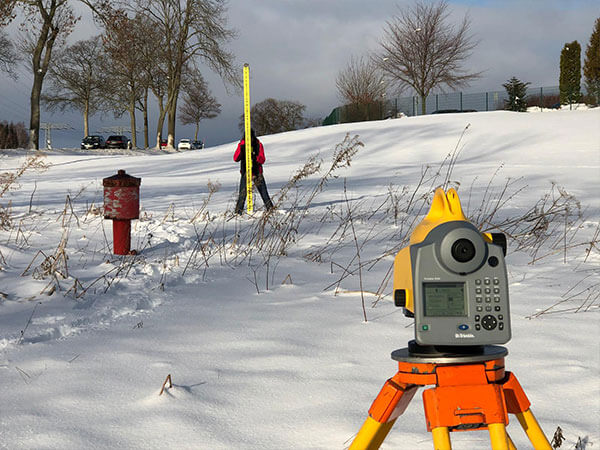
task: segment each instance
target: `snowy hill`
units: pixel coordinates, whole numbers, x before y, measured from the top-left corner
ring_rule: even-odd
[[[456,187],[467,215],[484,230],[501,230],[509,234],[508,264],[513,327],[506,367],[517,375],[547,436],[560,425],[568,441],[563,448],[573,448],[579,437],[591,446],[600,442],[599,240],[600,212],[600,108],[585,111],[503,112],[449,114],[315,128],[262,137],[266,152],[265,179],[279,211],[264,217],[260,197],[255,193],[256,214],[233,217],[240,167],[231,160],[236,143],[191,152],[112,154],[57,149],[40,159],[49,167],[40,171],[29,170],[0,199],[5,214],[0,233],[0,448],[172,448],[234,449],[345,448],[358,430],[382,384],[397,370],[389,355],[413,337],[411,323],[393,304],[389,271],[395,255],[428,208],[435,186]],[[102,180],[120,169],[141,178],[141,217],[132,224],[132,245],[138,256],[112,256],[112,224],[102,219]],[[419,393],[386,439],[384,448],[430,449]],[[455,448],[489,448],[487,432],[453,433]],[[12,150],[0,158],[0,172],[16,173],[28,155]],[[513,417],[508,430],[519,449],[530,445]],[[320,170],[289,182],[311,157]],[[332,169],[332,156],[345,150],[350,156]],[[167,374],[171,374],[174,386],[158,396]]]

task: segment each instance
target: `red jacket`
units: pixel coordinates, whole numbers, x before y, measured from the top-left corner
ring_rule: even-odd
[[[262,165],[266,161],[263,144],[257,139],[255,140],[258,144],[258,152],[252,147],[252,170],[254,176],[263,172]],[[238,144],[237,148],[234,154],[233,158],[235,162],[240,162],[240,172],[244,174],[246,170],[245,151],[245,141],[243,138]]]

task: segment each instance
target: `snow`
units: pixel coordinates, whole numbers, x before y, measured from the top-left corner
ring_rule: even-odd
[[[50,168],[42,172],[28,171],[0,201],[5,208],[10,200],[13,227],[0,232],[0,449],[155,448],[250,449],[345,448],[351,443],[380,387],[397,369],[389,354],[413,337],[411,322],[393,304],[390,282],[374,308],[375,295],[404,240],[426,211],[435,186],[456,186],[468,217],[482,216],[481,206],[501,204],[491,223],[526,214],[548,193],[559,203],[570,195],[568,218],[558,215],[548,228],[554,235],[538,247],[521,249],[511,237],[507,256],[513,327],[506,367],[516,374],[532,403],[532,409],[549,438],[560,425],[567,440],[562,448],[573,448],[579,437],[590,448],[600,441],[600,360],[598,279],[600,256],[597,232],[600,221],[600,108],[526,113],[494,112],[438,115],[314,128],[264,137],[267,187],[274,198],[312,154],[323,157],[322,169],[290,190],[275,219],[281,226],[299,217],[294,199],[305,200],[329,165],[335,148],[349,132],[364,144],[347,167],[339,168],[313,200],[283,256],[259,250],[249,242],[263,218],[261,199],[255,193],[255,216],[232,216],[239,178],[239,165],[231,160],[236,143],[190,152],[53,150],[43,158]],[[123,257],[112,255],[112,223],[101,218],[102,180],[120,169],[141,178],[141,218],[132,223],[132,245],[140,255]],[[426,431],[420,393],[389,434],[382,448],[430,449],[431,437]],[[486,431],[451,434],[455,448],[490,448]],[[0,156],[0,171],[16,171],[27,155],[15,149]],[[361,271],[368,322],[363,321],[356,244],[363,262],[383,258]],[[518,448],[531,446],[513,416],[508,429]],[[405,205],[413,197],[409,213],[393,211],[390,191]],[[356,241],[349,226],[338,228],[351,208]],[[158,395],[168,373],[174,385]],[[52,261],[60,274],[53,278],[48,268]],[[353,272],[338,283],[347,266]]]

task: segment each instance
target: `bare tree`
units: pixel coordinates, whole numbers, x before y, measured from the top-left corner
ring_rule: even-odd
[[[17,0],[17,4],[22,7],[25,19],[23,25],[27,33],[21,46],[31,58],[30,62],[33,78],[30,101],[30,119],[29,148],[34,149],[39,149],[40,106],[41,94],[44,79],[52,62],[52,54],[55,44],[70,34],[78,20],[74,13],[68,0]]]
[[[14,9],[16,4],[16,0],[2,0],[0,3],[0,27],[4,26],[11,22],[15,18]]]
[[[412,6],[401,10],[399,15],[388,21],[380,45],[380,51],[374,55],[374,61],[381,69],[389,80],[401,90],[411,87],[421,99],[422,114],[426,113],[425,99],[434,88],[445,89],[443,88],[455,89],[466,85],[471,81],[479,77],[481,73],[471,73],[462,68],[477,43],[470,34],[470,21],[466,14],[457,27],[449,23],[448,4],[443,0],[434,4],[421,0],[416,0]]]
[[[149,90],[153,93],[156,98],[159,109],[157,123],[156,148],[160,148],[160,142],[162,138],[162,131],[166,115],[165,100],[168,84],[167,74],[168,70],[167,59],[165,51],[165,37],[162,32],[147,15],[137,14],[134,20],[134,24],[137,35],[143,37],[138,44],[138,55],[141,72],[139,82],[142,92],[141,98],[137,100],[136,107],[143,113],[144,142],[145,148],[149,147],[148,104]]]
[[[130,119],[132,147],[137,148],[136,116],[135,114],[138,103],[144,94],[144,74],[141,50],[145,37],[139,34],[136,25],[136,19],[128,17],[124,10],[113,10],[110,20],[104,22],[105,31],[102,37],[103,47],[108,59],[105,65],[106,75],[106,80],[104,84],[105,96],[108,107],[118,116],[125,112],[129,113]]]
[[[371,120],[371,111],[377,111],[377,118],[380,118],[381,103],[384,99],[387,86],[386,80],[383,73],[372,59],[356,58],[353,56],[345,67],[338,74],[336,80],[336,85],[340,99],[350,106],[351,111],[352,121]]]
[[[373,60],[369,59],[359,58],[352,56],[347,65],[338,74],[336,80],[336,86],[338,91],[338,95],[343,102],[354,104],[366,104],[380,101],[385,94],[386,90],[386,81],[383,74]]]
[[[10,40],[7,35],[4,31],[0,29],[0,71],[3,71],[9,74],[11,77],[16,79],[16,73],[14,70],[15,67],[20,58],[16,52],[13,44]]]
[[[226,14],[226,0],[135,0],[139,11],[150,19],[154,25],[164,36],[164,59],[167,71],[167,93],[166,106],[168,125],[168,147],[172,148],[175,140],[175,132],[177,104],[182,82],[182,76],[185,66],[198,58],[202,59],[226,81],[234,85],[240,85],[233,68],[233,55],[224,49],[224,45],[230,41],[235,35],[233,31],[227,28]]]
[[[202,120],[216,117],[221,111],[221,105],[217,102],[216,98],[212,96],[208,87],[200,72],[195,71],[183,82],[182,89],[184,93],[183,99],[184,103],[180,109],[180,122],[185,125],[190,124],[195,124],[195,129],[194,140],[198,140],[199,125]]]
[[[255,131],[257,135],[265,135],[295,130],[303,127],[305,123],[303,115],[306,106],[296,101],[278,100],[271,98],[265,100],[254,105],[251,109],[250,115],[252,123],[252,127]],[[244,116],[240,115],[239,129],[243,132],[244,126]]]
[[[84,136],[89,135],[89,116],[98,110],[102,99],[101,90],[105,82],[103,75],[105,66],[102,56],[102,43],[99,36],[78,42],[58,53],[48,73],[50,84],[41,99],[49,110],[63,110],[71,109],[82,112],[84,125]]]

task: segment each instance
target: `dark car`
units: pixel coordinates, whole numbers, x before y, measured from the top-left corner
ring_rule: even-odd
[[[126,136],[119,135],[115,135],[113,136],[109,136],[109,137],[106,141],[106,147],[109,148],[114,148],[127,149],[129,140]]]
[[[91,135],[84,138],[81,143],[81,149],[102,149],[106,148],[106,144],[103,137],[98,135]]]
[[[202,149],[204,148],[204,144],[202,141],[196,140],[194,141],[192,141],[191,146],[192,149]]]

